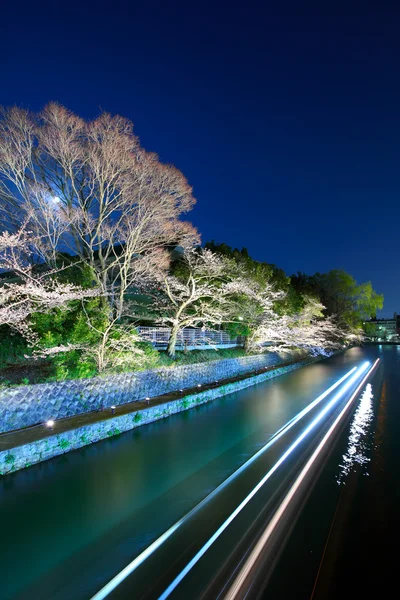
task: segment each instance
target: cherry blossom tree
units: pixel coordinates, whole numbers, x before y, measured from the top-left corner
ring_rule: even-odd
[[[188,249],[185,253],[175,275],[165,275],[159,278],[156,284],[158,288],[156,292],[150,288],[147,292],[152,296],[153,306],[158,315],[158,322],[171,327],[171,331],[167,351],[170,356],[174,358],[176,343],[180,330],[185,327],[221,325],[238,319],[240,315],[240,298],[248,293],[248,285],[237,265],[233,261],[219,256],[206,249]]]
[[[30,232],[23,229],[13,234],[6,232],[0,233],[0,270],[5,271],[8,276],[0,280],[0,325],[8,324],[19,330],[26,336],[30,336],[27,319],[34,312],[43,311],[66,306],[71,300],[80,300],[89,296],[94,296],[98,294],[98,289],[83,289],[78,286],[68,283],[62,283],[57,280],[57,274],[61,271],[47,268],[45,264],[39,269],[31,265],[28,259],[32,243]]]
[[[338,326],[333,317],[323,318],[324,306],[318,301],[311,297],[305,297],[305,303],[303,308],[300,312],[293,314],[278,314],[274,308],[274,299],[270,296],[269,300],[262,299],[264,308],[252,333],[249,345],[252,350],[262,349],[267,343],[269,351],[286,352],[298,347],[313,355],[328,354],[337,349],[341,348],[346,341],[351,342],[346,336],[346,332]]]

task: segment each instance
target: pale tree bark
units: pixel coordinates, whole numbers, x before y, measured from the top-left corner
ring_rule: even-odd
[[[171,358],[175,358],[176,352],[176,347],[178,335],[181,329],[181,327],[177,324],[172,326],[167,348],[167,353]]]

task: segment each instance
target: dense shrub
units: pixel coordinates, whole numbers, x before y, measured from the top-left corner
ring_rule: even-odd
[[[0,369],[10,365],[24,363],[32,353],[32,349],[29,348],[27,342],[22,335],[17,332],[7,325],[0,326]]]

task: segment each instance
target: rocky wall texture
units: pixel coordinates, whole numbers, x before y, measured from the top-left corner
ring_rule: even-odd
[[[297,363],[281,367],[250,377],[246,379],[194,394],[156,406],[147,408],[124,415],[119,416],[55,435],[5,451],[0,452],[0,475],[4,475],[90,444],[122,433],[137,427],[189,409],[245,388],[289,372],[316,361],[312,358]]]
[[[49,419],[59,419],[97,410],[109,406],[123,404],[157,396],[181,389],[189,388],[219,380],[227,379],[269,366],[278,365],[280,362],[304,358],[304,353],[295,352],[282,357],[273,353],[237,358],[219,360],[170,368],[165,367],[139,372],[134,372],[76,380],[69,380],[55,383],[28,385],[0,389],[0,433],[20,429],[43,422]]]

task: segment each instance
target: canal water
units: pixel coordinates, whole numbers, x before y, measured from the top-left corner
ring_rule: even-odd
[[[371,380],[371,387],[357,405],[306,505],[283,552],[272,578],[268,581],[262,598],[273,600],[292,598],[308,600],[326,600],[397,596],[400,528],[399,521],[400,493],[400,346],[382,345],[363,349],[370,359],[381,358],[380,366]]]
[[[323,511],[325,518],[316,529],[315,555],[321,557],[321,547],[326,540],[325,529],[337,507],[332,498],[350,488],[351,477],[358,469],[362,474],[358,479],[370,485],[395,465],[392,459],[386,464],[391,451],[389,444],[395,439],[396,426],[391,423],[390,412],[398,419],[399,404],[394,401],[399,395],[399,372],[400,348],[384,346],[350,350],[345,353],[171,417],[5,477],[0,480],[1,543],[0,548],[1,598],[5,600],[30,598],[60,600],[87,600],[163,532],[191,509],[261,448],[278,429],[353,367],[378,356],[382,357],[382,366],[372,382],[374,416],[366,429],[373,431],[374,442],[364,448],[371,462],[357,463],[349,474],[343,473],[342,460],[348,445],[348,432],[341,441],[341,446],[327,472],[326,486],[335,490]],[[388,499],[399,490],[388,479],[383,489],[364,505],[370,508],[378,502],[388,511]],[[309,594],[309,583],[319,562],[308,559],[302,591]],[[293,568],[293,556],[298,556],[298,546],[289,544],[281,562]],[[295,597],[281,593],[279,568],[276,577],[270,584],[277,597]],[[321,573],[318,585],[322,586],[328,575]],[[361,494],[361,503],[365,495],[370,498],[368,490]],[[300,534],[306,525],[299,520]],[[127,597],[136,597],[131,589]],[[368,476],[362,470],[370,468]]]

